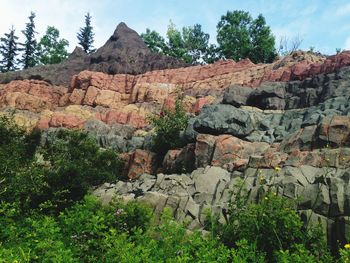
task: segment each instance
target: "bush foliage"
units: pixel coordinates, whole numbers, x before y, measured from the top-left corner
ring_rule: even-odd
[[[149,117],[149,120],[154,127],[155,131],[155,134],[153,138],[153,150],[161,155],[165,155],[169,149],[175,149],[183,146],[184,142],[180,135],[181,131],[182,131],[187,127],[188,117],[182,105],[182,101],[179,97],[175,103],[175,110],[165,109],[160,116],[154,115]]]
[[[41,136],[39,131],[35,131],[28,133],[11,123],[7,117],[0,118],[0,133],[1,137],[0,148],[0,200],[12,203],[16,203],[25,211],[32,209],[39,209],[48,212],[56,213],[70,205],[75,201],[82,199],[91,186],[100,184],[106,181],[117,181],[121,169],[121,162],[116,153],[109,150],[101,150],[93,140],[85,134],[75,131],[61,130],[51,136],[46,145],[40,146],[40,140]]]

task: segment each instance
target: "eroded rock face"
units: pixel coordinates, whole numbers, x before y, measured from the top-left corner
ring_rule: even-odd
[[[84,70],[89,70],[114,74],[120,73],[127,74],[140,74],[151,70],[183,67],[187,64],[178,59],[157,54],[151,53],[139,35],[133,30],[127,27],[125,23],[120,23],[115,30],[113,34],[104,45],[91,54],[87,54],[79,47],[76,48],[67,60],[59,64],[51,65],[38,66],[25,70],[0,74],[0,83],[6,83],[16,79],[38,79],[47,81],[55,85],[63,85],[67,86],[70,83],[72,76]]]

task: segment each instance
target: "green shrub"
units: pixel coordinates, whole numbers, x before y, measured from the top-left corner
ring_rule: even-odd
[[[251,262],[258,263],[262,263],[266,262],[265,259],[265,254],[257,250],[256,244],[255,243],[251,243],[249,244],[247,240],[243,239],[244,240],[237,241],[236,244],[236,249],[232,249],[232,263]]]
[[[350,261],[350,244],[345,244],[344,248],[341,248],[339,251],[340,258],[339,262],[345,263],[349,263]]]
[[[69,247],[64,244],[61,230],[54,218],[37,214],[35,213],[27,217],[22,217],[19,209],[15,205],[2,202],[0,209],[0,262],[15,262],[16,260],[19,262],[73,262],[73,255]]]
[[[204,238],[199,232],[190,233],[181,225],[174,221],[169,210],[166,210],[163,214],[160,225],[153,226],[145,231],[139,230],[133,238],[129,239],[129,244],[123,246],[120,239],[109,236],[107,240],[114,241],[109,245],[110,249],[107,253],[107,260],[118,262],[225,262],[229,262],[231,251],[220,243],[217,239]],[[134,260],[130,261],[131,255],[134,255]]]
[[[303,245],[299,244],[293,247],[293,253],[289,250],[281,250],[276,252],[275,254],[276,258],[276,262],[285,263],[314,263],[319,262],[314,255],[311,254],[309,250],[306,249]]]
[[[50,168],[46,176],[46,181],[49,187],[44,195],[44,199],[51,202],[48,206],[52,206],[59,211],[76,201],[81,199],[87,192],[91,186],[100,184],[104,182],[112,182],[118,180],[122,169],[122,164],[116,153],[110,150],[104,150],[99,148],[95,141],[85,133],[65,130],[60,130],[40,151],[45,161],[49,162]]]
[[[162,116],[150,116],[149,120],[155,129],[155,135],[153,138],[153,150],[161,155],[165,155],[168,150],[178,148],[184,146],[184,141],[180,136],[180,132],[184,130],[187,126],[188,118],[186,112],[182,106],[182,101],[179,99],[177,99],[175,105],[175,110],[165,109],[161,115]]]
[[[274,254],[278,251],[283,251],[278,254],[279,258],[283,256],[292,257],[302,254],[303,250],[300,250],[300,246],[304,247],[306,252],[319,261],[326,260],[329,258],[329,252],[323,239],[323,234],[317,229],[313,229],[305,230],[299,215],[295,209],[295,203],[288,199],[278,196],[272,192],[262,193],[260,198],[257,203],[248,203],[248,194],[242,195],[243,190],[239,192],[229,211],[227,224],[214,224],[213,231],[218,234],[223,243],[230,247],[237,247],[240,240],[246,240],[248,244],[252,244],[256,246],[257,251],[264,253],[269,262],[275,261]]]
[[[48,141],[44,146],[40,146],[41,135],[39,131],[27,133],[14,124],[9,118],[4,117],[0,119],[0,199],[7,202],[16,202],[24,212],[38,208],[49,213],[56,213],[71,205],[76,201],[81,199],[93,185],[97,185],[107,181],[111,182],[118,180],[122,168],[122,164],[116,153],[109,150],[100,149],[94,140],[84,133],[74,131],[60,130],[56,133],[51,135]]]
[[[151,210],[146,206],[140,203],[132,202],[127,204],[119,203],[115,203],[104,206],[93,196],[86,196],[83,201],[76,204],[71,208],[67,210],[59,216],[60,225],[66,238],[66,243],[70,244],[76,257],[85,262],[94,262],[99,260],[109,248],[108,244],[104,240],[110,238],[110,233],[115,233],[114,238],[120,239],[118,236],[124,233],[128,236],[132,235],[133,231],[139,228],[145,230],[150,222],[151,218]]]

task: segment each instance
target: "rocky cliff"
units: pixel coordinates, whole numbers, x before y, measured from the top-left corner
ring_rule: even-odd
[[[118,42],[118,33],[127,28],[122,25],[105,45],[89,58],[91,69],[74,73],[67,85],[55,85],[42,80],[17,80],[0,86],[0,104],[1,114],[11,114],[16,122],[28,129],[38,128],[44,130],[44,135],[61,128],[85,130],[97,139],[101,146],[118,150],[125,161],[125,175],[128,181],[102,185],[94,191],[103,201],[109,201],[115,194],[127,199],[142,199],[150,202],[159,213],[165,205],[172,207],[177,220],[190,222],[190,228],[203,228],[206,208],[210,208],[220,215],[223,222],[229,201],[236,196],[231,194],[238,180],[243,180],[252,200],[256,198],[261,188],[272,188],[278,194],[293,199],[298,198],[298,208],[305,221],[321,222],[330,243],[335,244],[337,239],[343,241],[349,232],[350,200],[350,52],[343,52],[335,56],[325,57],[303,52],[296,52],[271,64],[254,64],[247,60],[237,62],[226,60],[209,65],[148,71],[142,74],[108,74],[91,70],[117,72],[122,69],[118,56],[111,55],[110,60],[104,61],[110,49],[127,46],[123,41]],[[166,107],[173,107],[175,99],[180,92],[184,95],[183,106],[192,116],[184,133],[187,144],[184,148],[170,150],[160,164],[155,153],[150,152],[152,127],[147,123],[147,115],[158,114]],[[145,50],[143,43],[139,42],[139,59],[154,55]],[[130,32],[130,41],[137,37]]]
[[[102,72],[109,74],[123,73],[126,74],[138,74],[157,69],[161,69],[176,68],[186,66],[184,62],[174,58],[152,53],[147,47],[139,35],[135,31],[131,29],[124,23],[120,23],[115,30],[113,34],[104,45],[91,54],[87,54],[78,46],[66,60],[59,64],[38,66],[25,70],[0,74],[0,83],[7,83],[12,80],[35,79],[44,80],[55,85],[68,85],[72,76],[84,70],[88,70]]]

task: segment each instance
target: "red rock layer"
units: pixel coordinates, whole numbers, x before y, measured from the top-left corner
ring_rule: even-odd
[[[9,84],[0,86],[0,109],[9,108],[22,110],[21,123],[28,117],[28,123],[26,127],[36,126],[43,129],[51,127],[81,128],[87,119],[97,119],[109,124],[115,123],[128,124],[141,129],[147,125],[147,116],[151,113],[158,113],[165,107],[173,107],[175,99],[179,92],[185,94],[184,106],[188,112],[198,113],[204,105],[212,103],[221,96],[226,87],[232,85],[246,85],[255,87],[264,81],[287,81],[297,79],[301,79],[321,73],[328,73],[350,64],[350,52],[347,51],[327,58],[304,52],[296,52],[271,64],[254,64],[248,60],[243,60],[237,63],[231,60],[221,61],[208,65],[166,70],[158,70],[135,76],[125,74],[109,75],[98,72],[83,71],[73,77],[69,89],[59,86],[53,86],[43,81],[33,80],[13,81]]]

